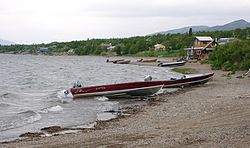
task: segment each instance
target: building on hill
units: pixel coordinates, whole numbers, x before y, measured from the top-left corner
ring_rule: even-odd
[[[155,46],[154,44],[155,50],[156,51],[164,51],[165,50],[165,46],[161,44],[156,44]]]
[[[101,46],[103,48],[109,50],[107,51],[111,51],[115,49],[116,47],[117,46],[112,46],[112,44],[111,43],[107,44],[106,43],[102,43]]]
[[[216,41],[209,36],[196,36],[194,42],[193,47],[184,49],[187,51],[187,57],[190,59],[199,59],[197,60],[207,59],[208,57],[208,53],[216,49],[214,48],[219,44]]]
[[[220,45],[223,45],[232,41],[236,40],[236,38],[220,38],[218,41],[219,46]]]
[[[49,49],[46,47],[39,47],[38,50],[40,52],[48,52]]]
[[[71,49],[67,51],[67,54],[70,55],[74,55],[75,54],[75,50],[73,49]]]

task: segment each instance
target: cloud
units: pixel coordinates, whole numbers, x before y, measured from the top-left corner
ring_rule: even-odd
[[[202,0],[143,0],[128,0],[124,1],[116,0],[35,0],[0,0],[0,21],[1,25],[0,30],[0,37],[23,43],[31,43],[48,42],[56,40],[61,41],[76,39],[80,39],[104,37],[127,37],[137,35],[145,35],[154,32],[167,30],[190,25],[212,25],[223,24],[236,19],[245,19],[250,20],[250,0]]]
[[[213,0],[209,0],[204,1],[196,0],[183,1],[171,0],[161,1],[163,0],[146,1],[136,0],[132,1],[128,0],[123,2],[117,1],[113,1],[112,4],[105,1],[95,4],[95,6],[89,7],[87,10],[96,16],[109,17],[174,17],[195,16],[199,16],[228,15],[240,16],[250,12],[250,2],[246,0],[238,0],[237,3],[232,0],[225,1]]]

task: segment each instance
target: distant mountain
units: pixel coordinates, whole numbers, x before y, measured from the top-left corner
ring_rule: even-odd
[[[226,24],[221,26],[217,26],[211,27],[205,30],[206,31],[226,31],[233,30],[238,28],[240,29],[244,29],[250,27],[250,23],[242,19],[240,20],[239,20]]]
[[[175,34],[179,33],[183,34],[188,32],[190,27],[191,29],[192,27],[192,31],[195,32],[197,32],[205,30],[209,28],[209,26],[189,26],[189,27],[185,27],[177,29],[170,30],[156,33],[151,34],[151,35],[162,34]]]
[[[0,45],[11,45],[16,43],[9,41],[2,39],[0,39]]]
[[[190,27],[191,29],[192,27],[192,31],[195,32],[206,31],[210,32],[215,31],[226,31],[233,30],[238,28],[243,29],[250,27],[250,23],[242,19],[240,20],[234,21],[230,23],[223,25],[219,26],[221,25],[211,27],[207,26],[190,26],[177,29],[170,30],[156,33],[151,34],[149,35],[164,34],[175,34],[179,33],[183,34],[188,32]]]

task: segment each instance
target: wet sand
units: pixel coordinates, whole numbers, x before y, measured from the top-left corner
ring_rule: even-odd
[[[235,77],[242,75],[244,72],[238,72],[230,77],[227,77],[228,72],[219,71],[215,71],[213,80],[203,85],[192,87],[188,87],[176,93],[162,95],[148,105],[137,109],[137,112],[127,117],[118,118],[108,122],[103,122],[98,125],[96,129],[78,133],[61,135],[49,137],[36,137],[20,141],[6,143],[2,143],[0,147],[88,147],[250,147],[250,76],[243,79]],[[202,65],[198,63],[188,63],[183,67],[188,68],[192,68],[202,73],[212,71],[209,65]]]

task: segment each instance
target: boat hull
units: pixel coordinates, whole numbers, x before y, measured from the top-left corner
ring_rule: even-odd
[[[200,84],[208,82],[212,77],[215,73],[209,73],[207,74],[203,74],[191,76],[185,78],[172,80],[158,81],[140,82],[136,82],[124,83],[107,85],[95,86],[87,87],[75,88],[71,88],[71,92],[74,98],[86,97],[99,96],[113,97],[130,96],[138,97],[141,96],[149,96],[154,94],[158,92],[162,87],[165,88],[172,88],[181,87],[185,86],[190,85]]]
[[[130,62],[130,60],[125,60],[127,61],[124,60],[122,61],[118,61],[115,63],[113,64],[129,64]]]
[[[158,60],[156,59],[142,59],[138,60],[138,62],[142,62],[146,63],[155,62]]]
[[[158,66],[164,67],[168,67],[181,66],[185,65],[187,61],[180,61],[178,62],[164,63],[159,63]]]
[[[214,73],[208,73],[206,74],[201,74],[192,76],[185,78],[173,80],[170,80],[162,81],[164,85],[163,87],[166,88],[170,88],[181,87],[190,85],[203,84],[209,81],[213,77]]]
[[[160,90],[163,86],[162,82],[160,81],[155,81],[151,82],[136,82],[126,83],[116,84],[97,86],[88,87],[78,88],[73,88],[72,87],[71,92],[74,98],[86,97],[97,96],[104,96],[108,97],[117,96],[149,96],[154,94]]]

